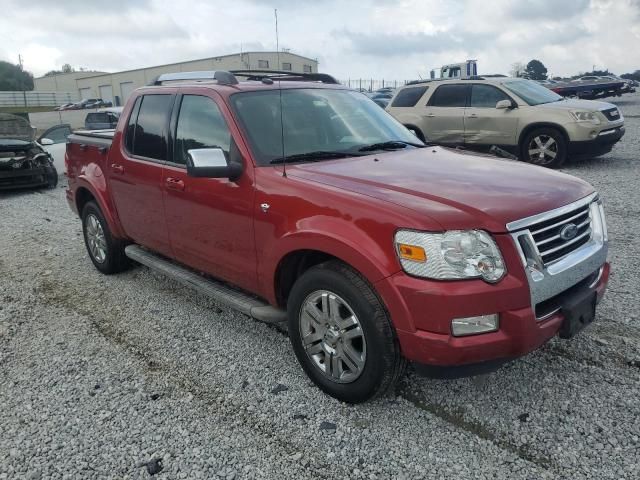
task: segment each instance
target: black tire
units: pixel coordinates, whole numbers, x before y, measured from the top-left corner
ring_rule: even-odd
[[[532,130],[524,138],[520,147],[521,153],[521,159],[529,163],[550,168],[558,168],[562,166],[567,158],[567,142],[563,134],[557,129],[544,127]]]
[[[57,187],[58,183],[58,174],[57,170],[53,164],[52,164],[44,170],[46,170],[46,187],[49,189],[54,189]]]
[[[105,274],[112,274],[120,272],[128,268],[129,263],[124,251],[125,243],[111,235],[109,227],[100,209],[95,202],[91,201],[83,207],[81,217],[82,221],[83,233],[86,248],[90,258],[96,269]],[[93,226],[94,228],[94,221],[98,223],[103,234],[100,251],[104,251],[104,257],[95,253],[97,251],[91,247],[90,233]]]
[[[288,301],[289,336],[295,353],[302,367],[311,380],[326,393],[342,401],[350,403],[360,403],[381,395],[392,389],[404,372],[407,362],[401,355],[400,348],[388,315],[380,300],[366,280],[358,273],[346,265],[338,261],[330,261],[310,268],[298,279],[291,290]],[[340,383],[341,379],[335,379],[321,369],[320,363],[312,359],[305,349],[302,338],[303,320],[302,309],[309,299],[319,292],[327,292],[346,302],[357,318],[364,340],[366,355],[358,377],[345,383]],[[326,345],[326,333],[322,340],[315,343]],[[326,351],[317,354],[326,359]],[[341,363],[341,368],[347,367],[347,363]],[[342,336],[337,342],[342,344]]]

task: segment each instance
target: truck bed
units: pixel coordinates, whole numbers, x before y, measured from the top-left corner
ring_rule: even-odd
[[[68,137],[68,141],[72,143],[91,145],[105,146],[109,147],[111,144],[115,133],[115,129],[110,129],[106,130],[78,130],[76,131]]]

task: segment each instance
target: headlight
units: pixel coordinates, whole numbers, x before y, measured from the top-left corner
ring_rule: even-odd
[[[396,251],[404,271],[412,275],[427,278],[445,280],[480,278],[488,282],[495,283],[503,277],[506,271],[500,251],[494,241],[488,233],[480,230],[458,231],[450,231],[443,233],[430,233],[407,230],[399,230],[395,236]]]
[[[576,121],[576,122],[580,122],[591,123],[595,125],[599,125],[601,123],[595,112],[587,111],[570,111],[571,114]]]

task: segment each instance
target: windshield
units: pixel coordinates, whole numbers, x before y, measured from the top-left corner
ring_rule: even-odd
[[[347,90],[309,88],[243,92],[231,96],[232,105],[248,137],[254,155],[259,165],[267,165],[285,157],[303,161],[305,157],[315,160],[361,155],[360,148],[381,144],[379,150],[399,148],[412,148],[410,144],[422,145],[415,136],[366,96],[358,92]],[[280,107],[280,94],[282,94],[282,123]],[[394,145],[387,142],[399,142]]]
[[[515,80],[513,81],[507,81],[503,83],[503,86],[518,96],[528,104],[531,105],[536,105],[558,101],[564,98],[549,89],[532,81],[526,80]]]

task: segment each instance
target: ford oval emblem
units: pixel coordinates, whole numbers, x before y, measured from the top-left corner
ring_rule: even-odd
[[[578,226],[572,223],[569,223],[562,228],[559,235],[562,240],[568,241],[576,237],[578,232]]]

